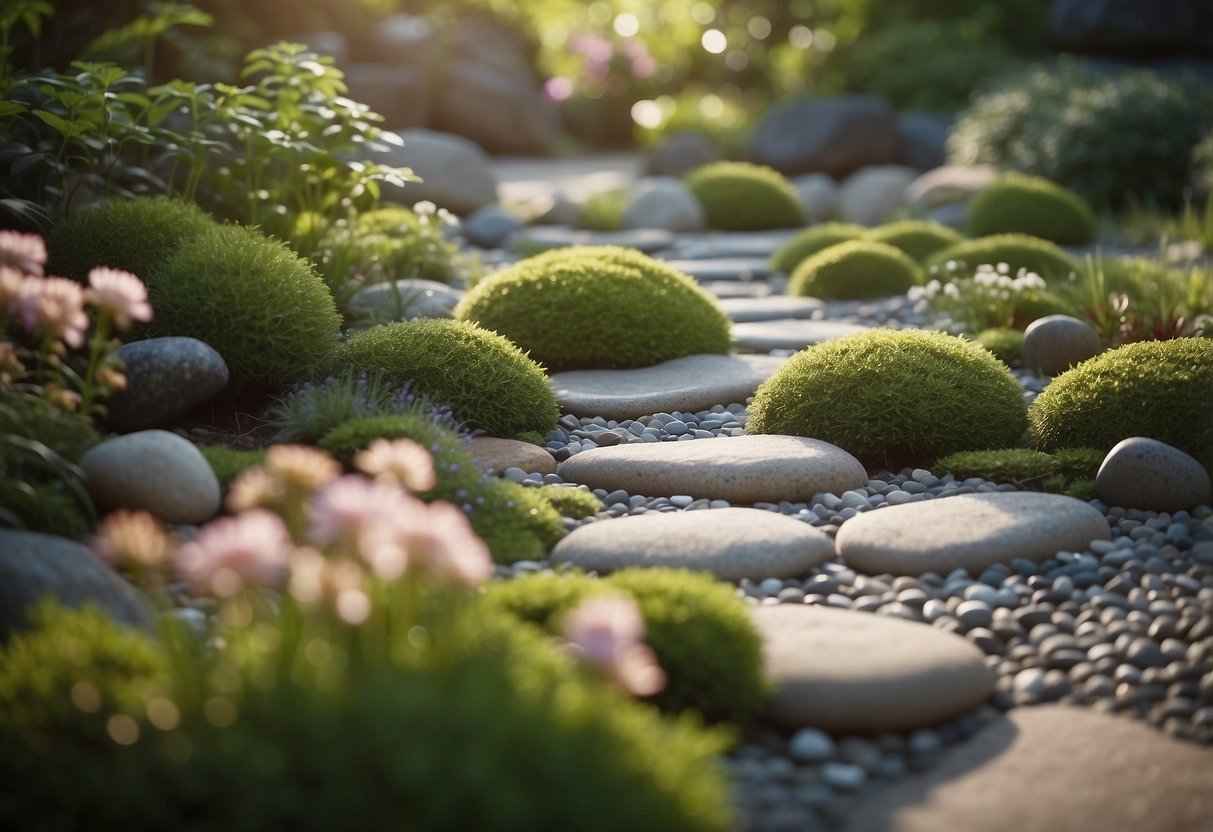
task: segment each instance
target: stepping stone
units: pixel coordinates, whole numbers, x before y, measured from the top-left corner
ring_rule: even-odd
[[[1030,492],[998,493],[968,494],[881,508],[852,518],[843,524],[836,537],[839,556],[854,568],[869,574],[917,575],[930,570],[942,575],[961,567],[976,576],[990,566],[1020,558],[1040,562],[1062,551],[1084,551],[1092,540],[1107,540],[1112,537],[1105,515],[1081,500],[1061,495]]]
[[[1076,707],[1051,705],[1015,709],[943,756],[941,762],[924,773],[879,790],[872,790],[847,818],[847,832],[938,832],[942,830],[981,830],[985,832],[1072,832],[1076,830],[1150,830],[1154,832],[1190,832],[1213,829],[1212,752],[1206,747],[1173,739],[1139,721]]]
[[[666,264],[700,281],[713,280],[761,280],[770,274],[769,260],[764,257],[727,257],[708,260],[686,259],[665,260]]]
[[[701,288],[720,299],[741,298],[753,298],[766,297],[772,294],[771,286],[764,282],[749,282],[733,280],[704,281],[700,283]]]
[[[681,235],[677,249],[670,254],[680,259],[695,260],[713,260],[725,258],[768,258],[802,229],[779,230],[748,232],[714,232],[703,235]]]
[[[731,328],[731,335],[738,346],[758,352],[769,352],[773,350],[800,350],[813,345],[834,339],[868,331],[873,328],[866,325],[826,320],[819,321],[785,319],[768,321],[737,323]]]
[[[538,446],[521,440],[494,437],[478,436],[471,439],[470,451],[480,464],[493,473],[499,474],[509,467],[516,467],[528,473],[554,474],[556,470],[555,460],[549,452]]]
[[[668,231],[657,229],[640,229],[616,232],[604,232],[580,230],[564,226],[536,226],[524,230],[515,239],[515,245],[523,251],[544,250],[579,245],[609,245],[633,248],[648,254],[668,248],[674,243],[675,235]]]
[[[815,298],[794,297],[783,295],[777,295],[768,297],[723,299],[718,302],[720,306],[733,322],[740,323],[793,319],[800,320],[813,318],[814,314],[824,316],[826,306],[824,302]]]
[[[735,503],[773,502],[807,500],[819,492],[839,493],[865,485],[868,480],[865,469],[854,457],[834,445],[811,438],[771,435],[623,445],[583,451],[558,466],[558,474],[565,480],[611,491],[618,489],[649,496],[689,495],[696,498],[723,499]]]
[[[671,360],[651,367],[621,370],[578,370],[553,374],[550,380],[560,407],[565,411],[580,416],[601,416],[607,419],[633,419],[646,414],[675,411],[694,412],[720,404],[741,403],[754,394],[756,388],[779,368],[786,359],[760,356],[694,355]]]
[[[628,567],[670,567],[711,573],[725,580],[799,577],[834,556],[834,543],[826,533],[788,516],[758,509],[734,508],[645,514],[595,522],[577,528],[557,544],[550,555],[555,564],[569,563],[589,571],[608,572]]]
[[[964,638],[924,624],[867,613],[804,605],[780,605],[752,608],[752,618],[762,638],[766,672],[775,689],[767,707],[767,717],[789,730],[809,726],[837,733],[863,733],[913,729],[947,719],[983,703],[994,689],[994,678],[978,648]]]
[[[465,293],[446,284],[431,280],[411,278],[405,278],[393,282],[372,284],[361,289],[349,301],[349,310],[357,316],[382,321],[410,320],[425,317],[448,318]]]

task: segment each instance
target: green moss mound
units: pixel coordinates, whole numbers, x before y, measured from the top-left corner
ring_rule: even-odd
[[[983,348],[971,342],[939,332],[874,330],[817,345],[796,354],[757,390],[747,429],[752,434],[788,434],[830,441],[863,460],[892,464],[930,460],[958,451],[1006,447],[1018,444],[1027,422],[1021,390],[1008,368]]]
[[[627,209],[629,194],[626,189],[613,189],[589,195],[580,206],[578,224],[580,228],[599,231],[618,231],[622,226],[623,218]]]
[[[932,277],[945,281],[953,272],[946,267],[949,262],[956,263],[960,274],[969,275],[980,264],[996,265],[1001,262],[1007,263],[1013,276],[1022,268],[1037,274],[1049,283],[1066,279],[1072,273],[1080,273],[1080,266],[1054,243],[1031,235],[1011,233],[994,235],[965,241],[940,251],[928,258],[925,264]]]
[[[1213,340],[1200,338],[1180,338],[1168,341],[1134,343],[1105,352],[1058,375],[1035,400],[1029,412],[1029,428],[1033,446],[1046,451],[1069,446],[1085,446],[1106,451],[1125,438],[1137,436],[1150,437],[1182,449],[1213,471],[1213,378]]]
[[[745,723],[754,717],[768,693],[762,672],[761,644],[744,606],[735,596],[732,586],[702,574],[670,569],[627,569],[600,580],[578,574],[529,576],[488,586],[486,603],[556,634],[564,614],[593,594],[622,593],[635,599],[646,621],[646,642],[651,646],[668,678],[667,687],[650,700],[669,713],[693,709],[709,720]]]
[[[266,449],[237,450],[221,445],[198,445],[197,447],[213,470],[221,486],[225,488],[240,474],[247,469],[259,466],[265,462]]]
[[[431,213],[419,214],[404,207],[389,207],[361,213],[353,221],[341,220],[324,230],[315,245],[300,250],[314,249],[312,258],[333,294],[345,303],[361,285],[415,278],[450,283],[455,274],[455,265],[459,257],[457,245],[445,237],[445,222]],[[310,233],[304,227],[297,236],[305,237]]]
[[[730,350],[729,321],[712,296],[700,288],[693,279],[664,264],[631,249],[587,246],[554,250],[520,262],[488,277],[471,290],[454,310],[455,318],[476,323],[511,340],[551,371],[584,368],[624,368],[649,366],[682,356],[705,353],[726,353]]]
[[[1090,207],[1076,194],[1044,178],[1016,173],[1006,173],[970,200],[967,210],[967,229],[970,235],[977,237],[1007,233],[1025,233],[1062,245],[1085,245],[1095,240],[1096,222]]]
[[[575,487],[558,484],[552,484],[540,487],[540,492],[544,498],[564,516],[576,519],[581,519],[596,514],[603,506],[603,502],[584,486]]]
[[[974,340],[993,354],[1000,360],[1009,365],[1021,357],[1023,345],[1023,331],[1012,327],[996,327],[981,331],[973,336]]]
[[[791,275],[788,287],[789,295],[816,297],[825,300],[865,299],[903,293],[921,282],[922,271],[915,261],[892,245],[864,240],[857,240],[832,246],[804,260]]]
[[[555,427],[559,415],[555,397],[541,368],[508,339],[468,322],[432,319],[385,324],[352,335],[334,356],[332,367],[336,372],[367,373],[394,387],[409,382],[413,392],[450,406],[454,417],[471,429],[481,429],[494,436],[513,437],[528,431],[547,432]]]
[[[798,265],[810,256],[837,244],[863,238],[868,234],[868,229],[861,225],[839,222],[826,222],[803,230],[782,246],[772,255],[771,264],[773,269],[790,275]]]
[[[794,189],[784,176],[771,168],[742,162],[717,162],[698,168],[686,176],[685,183],[704,208],[709,228],[723,230],[761,230],[803,226],[807,218]]]
[[[329,290],[308,262],[282,244],[251,228],[224,225],[184,242],[173,255],[148,274],[146,281],[155,316],[146,329],[151,336],[190,336],[206,342],[220,353],[230,370],[230,390],[277,389],[311,374],[335,348],[341,321]]]
[[[182,243],[205,234],[218,226],[212,217],[192,203],[158,197],[151,198],[115,199],[77,213],[55,227],[48,236],[48,273],[60,275],[84,282],[93,267],[106,266],[131,272],[145,281],[153,270],[176,251]]]
[[[952,474],[958,479],[977,477],[996,482],[1010,482],[1025,488],[1065,494],[1086,500],[1092,499],[1094,478],[1105,456],[1103,451],[1087,448],[1063,448],[1052,454],[1021,447],[1004,449],[960,452],[938,459],[931,469],[938,475]]]
[[[905,220],[882,225],[869,231],[864,238],[870,241],[884,243],[898,249],[918,263],[925,262],[931,255],[964,241],[966,236],[955,230],[938,222],[919,220]]]

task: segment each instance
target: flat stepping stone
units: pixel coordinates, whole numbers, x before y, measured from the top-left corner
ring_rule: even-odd
[[[752,232],[712,232],[702,235],[682,234],[677,249],[670,254],[680,259],[709,260],[728,258],[768,258],[803,229],[784,229]]]
[[[999,493],[968,494],[882,508],[853,517],[842,525],[836,537],[839,556],[851,566],[868,574],[918,575],[929,570],[942,575],[961,567],[974,576],[992,565],[1022,558],[1040,562],[1062,551],[1082,551],[1094,540],[1107,540],[1112,537],[1105,515],[1081,500],[1062,495],[1030,492]]]
[[[743,323],[779,320],[800,320],[809,319],[816,315],[823,316],[826,306],[824,302],[816,298],[794,297],[783,295],[776,295],[767,297],[721,299],[718,304],[734,323]]]
[[[492,473],[499,474],[511,467],[516,467],[526,472],[546,474],[555,473],[556,465],[553,456],[543,448],[521,440],[486,436],[471,438],[470,449],[472,454],[482,466]]]
[[[719,299],[768,297],[772,294],[771,288],[767,283],[758,281],[752,282],[733,280],[702,281],[699,286]]]
[[[1051,705],[1015,709],[945,756],[927,772],[865,794],[863,802],[847,818],[847,832],[938,832],[942,830],[980,830],[984,832],[1073,832],[1077,830],[1150,830],[1154,832],[1190,832],[1213,829],[1212,773],[1213,753],[1208,748],[1171,738],[1141,722],[1076,707]]]
[[[868,325],[826,320],[817,321],[807,320],[784,319],[758,322],[735,323],[731,329],[731,335],[738,346],[759,352],[769,352],[773,350],[800,350],[819,343],[871,330]]]
[[[558,474],[565,480],[611,491],[618,489],[649,496],[689,495],[694,498],[723,499],[735,503],[771,502],[807,500],[819,492],[838,493],[865,485],[868,480],[864,467],[846,451],[820,440],[793,436],[761,435],[686,441],[633,444],[593,449],[579,453],[558,466]]]
[[[864,733],[912,729],[945,720],[983,703],[994,689],[994,675],[986,666],[983,653],[967,639],[924,624],[868,613],[805,605],[781,605],[753,608],[750,612],[762,639],[766,674],[775,687],[767,707],[767,717],[789,729],[811,726],[828,731]]]
[[[648,254],[668,248],[674,243],[675,237],[671,232],[658,229],[642,229],[614,232],[605,232],[581,230],[563,226],[534,226],[520,233],[516,239],[516,245],[525,250],[545,250],[580,245],[610,245],[634,248]]]
[[[835,555],[833,540],[825,533],[792,517],[758,509],[735,507],[709,510],[651,513],[595,522],[578,528],[557,543],[550,556],[555,564],[569,563],[587,570],[606,572],[629,567],[666,567],[708,572],[726,580],[800,577]]]
[[[691,259],[682,259],[666,260],[666,264],[700,281],[715,280],[760,280],[768,276],[771,271],[768,259],[764,257],[726,257],[709,260]]]
[[[786,359],[758,356],[694,355],[671,360],[651,367],[621,370],[580,370],[555,373],[550,380],[559,405],[564,411],[580,416],[601,416],[607,419],[633,419],[643,415],[671,411],[695,412],[720,404],[741,403],[754,394],[757,387],[778,369]]]

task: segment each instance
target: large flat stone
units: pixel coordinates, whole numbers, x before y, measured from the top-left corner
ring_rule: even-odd
[[[648,255],[669,247],[674,243],[674,235],[668,231],[657,229],[638,229],[614,232],[591,231],[575,229],[564,226],[533,226],[522,231],[515,239],[515,244],[523,250],[545,250],[580,245],[610,245],[634,248]]]
[[[911,729],[939,722],[981,704],[993,691],[994,679],[979,649],[963,638],[923,624],[873,614],[802,605],[779,605],[752,609],[752,617],[762,637],[766,674],[776,687],[767,707],[767,717],[786,728],[811,726],[834,732],[874,732]]]
[[[1098,510],[1077,499],[1061,495],[1030,492],[1003,492],[984,494],[969,494],[886,507],[862,514],[845,522],[836,536],[839,555],[852,567],[870,574],[918,575],[929,570],[943,575],[959,567],[975,575],[992,565],[1022,558],[1040,562],[1063,550],[1082,551],[1095,539],[1110,540],[1111,534],[1106,518]]]
[[[776,350],[798,350],[834,339],[868,331],[873,327],[860,324],[826,320],[781,319],[756,322],[736,323],[731,329],[731,335],[739,347],[761,352]]]
[[[606,572],[628,567],[667,567],[709,572],[725,580],[801,577],[834,555],[833,540],[823,532],[792,517],[752,508],[726,508],[685,512],[651,513],[601,521],[581,526],[560,541],[550,554],[554,563],[569,563],[587,570]]]
[[[695,260],[714,260],[726,258],[768,258],[796,234],[801,229],[779,229],[762,231],[727,232],[716,231],[701,235],[681,235],[675,249],[669,253],[668,257]]]
[[[700,281],[723,280],[759,280],[768,276],[770,271],[769,257],[728,257],[709,259],[675,259],[664,261],[670,266]]]
[[[771,287],[765,282],[750,282],[735,280],[713,280],[699,283],[702,288],[720,299],[739,298],[758,298],[770,296],[772,292]]]
[[[942,830],[980,830],[984,832],[1077,832],[1081,830],[1183,832],[1213,829],[1213,750],[1168,737],[1140,722],[1079,708],[1053,705],[1016,709],[952,751],[927,772],[878,791],[869,792],[848,819],[847,832],[938,832]]]
[[[566,480],[608,490],[624,489],[631,493],[652,496],[690,495],[695,498],[723,499],[738,503],[808,500],[818,492],[840,493],[867,483],[867,473],[856,459],[838,447],[819,440],[792,436],[765,435],[688,441],[635,444],[601,448],[581,452],[558,466],[558,474]]]
[[[733,322],[740,323],[779,320],[802,320],[809,319],[815,315],[824,315],[825,303],[819,299],[781,295],[767,297],[722,299],[718,302],[720,306]]]
[[[507,468],[516,467],[529,473],[535,472],[543,474],[555,473],[556,465],[553,456],[543,448],[521,440],[506,438],[480,436],[471,438],[470,451],[480,464],[492,473],[500,474]]]
[[[675,411],[693,412],[721,404],[741,403],[754,394],[756,388],[780,367],[785,359],[760,356],[695,355],[676,359],[646,368],[618,370],[579,370],[553,374],[551,381],[558,403],[564,411],[580,416],[601,416],[608,419],[633,419],[646,414]]]

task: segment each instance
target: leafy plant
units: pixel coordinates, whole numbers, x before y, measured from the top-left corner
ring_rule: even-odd
[[[959,327],[963,332],[976,333],[992,328],[1009,327],[1030,317],[1027,312],[1033,299],[1041,297],[1047,288],[1046,282],[1038,275],[1021,268],[1013,278],[1005,262],[994,266],[986,264],[979,265],[971,277],[952,277],[942,283],[935,277],[922,286],[911,287],[907,295],[919,311],[933,310],[942,325]],[[960,274],[959,270],[945,270],[944,274]]]

